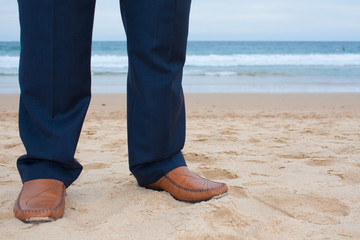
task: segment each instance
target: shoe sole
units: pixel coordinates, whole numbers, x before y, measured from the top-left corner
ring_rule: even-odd
[[[41,223],[52,222],[56,220],[57,219],[55,219],[48,217],[32,217],[30,218],[29,218],[23,221],[25,223],[36,224]]]
[[[209,200],[212,199],[219,199],[229,194],[227,193],[229,192],[225,192],[225,193],[217,195],[209,199]]]

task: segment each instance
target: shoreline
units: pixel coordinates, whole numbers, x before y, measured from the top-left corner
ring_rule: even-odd
[[[221,107],[225,109],[250,110],[273,108],[286,110],[297,109],[317,110],[325,107],[340,108],[347,108],[356,110],[360,109],[360,93],[185,93],[185,103],[187,110],[195,110],[199,107],[208,107],[210,106]],[[122,93],[93,93],[89,111],[93,108],[108,109],[113,109],[124,110],[126,107],[126,94]],[[19,94],[0,94],[0,110],[18,110],[18,102]]]

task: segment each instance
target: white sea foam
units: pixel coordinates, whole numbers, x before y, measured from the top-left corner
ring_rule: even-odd
[[[360,65],[360,54],[299,54],[295,55],[289,54],[239,54],[235,55],[193,55],[187,56],[186,65],[189,66],[196,66],[200,67],[209,66],[213,67],[232,66],[268,66],[283,65],[306,66],[316,65],[321,66],[337,66],[356,65]],[[92,67],[117,68],[126,68],[128,63],[127,56],[118,56],[110,55],[102,56],[94,55],[92,58]]]
[[[268,66],[283,65],[306,66],[310,66],[314,65],[321,66],[337,66],[356,65],[360,65],[360,54],[298,54],[294,55],[290,54],[237,54],[235,55],[191,55],[187,57],[186,65],[191,66],[209,66],[213,67],[222,66]]]
[[[128,64],[128,57],[126,56],[106,55],[93,55],[91,61],[91,63],[92,67],[99,68],[127,68]]]
[[[258,66],[330,66],[360,66],[360,54],[238,54],[234,55],[191,55],[187,56],[186,67],[190,67],[192,71],[197,71],[203,74],[204,67],[225,67]],[[128,61],[127,56],[107,55],[93,55],[91,61],[92,69],[93,73],[127,73]],[[19,61],[19,56],[0,56],[0,74],[17,74]],[[207,72],[205,74],[212,75],[232,75],[236,72],[226,72],[221,73]],[[190,72],[189,70],[184,72]]]
[[[17,56],[0,56],[0,75],[6,74],[4,75],[10,75],[17,74],[18,70],[19,61],[19,57]]]

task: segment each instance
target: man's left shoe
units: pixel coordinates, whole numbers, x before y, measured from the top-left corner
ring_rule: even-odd
[[[194,203],[208,200],[215,197],[219,197],[223,195],[228,192],[228,188],[225,183],[220,183],[209,180],[201,177],[193,173],[185,166],[182,166],[174,169],[161,178],[156,182],[145,186],[146,188],[160,191],[164,190],[168,192],[176,199],[182,201]]]
[[[28,223],[44,222],[53,221],[63,216],[65,205],[65,186],[63,182],[57,180],[51,179],[36,179],[24,182],[23,187],[18,197],[13,210],[16,217],[22,221]]]

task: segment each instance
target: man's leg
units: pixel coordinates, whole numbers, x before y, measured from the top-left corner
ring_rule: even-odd
[[[21,31],[21,49],[19,75],[21,93],[20,97],[19,124],[20,135],[26,150],[27,154],[19,158],[17,164],[19,172],[24,183],[24,188],[15,207],[19,216],[26,212],[21,205],[25,193],[31,197],[36,188],[48,188],[49,183],[44,184],[38,179],[49,179],[58,186],[68,186],[78,177],[83,167],[74,159],[74,155],[82,125],[90,100],[91,79],[90,70],[91,44],[95,0],[74,0],[70,1],[52,0],[36,0],[30,1],[18,0]]]
[[[154,182],[176,167],[187,165],[181,153],[185,139],[185,115],[184,100],[181,83],[182,79],[182,71],[185,58],[190,0],[141,0],[137,1],[129,0],[121,0],[122,16],[127,35],[129,64],[127,98],[128,110],[128,137],[130,169],[142,187]]]
[[[173,196],[181,200],[192,201],[205,200],[228,190],[225,185],[212,182],[199,177],[187,170],[185,161],[181,151],[184,145],[185,137],[185,110],[182,83],[183,66],[185,61],[190,7],[191,0],[120,0],[123,21],[127,36],[129,62],[128,85],[127,95],[128,103],[128,140],[130,169],[141,186],[165,190],[169,191]],[[180,188],[189,190],[192,194],[198,192],[207,192],[201,196],[181,196],[185,193],[173,193],[168,188],[177,185],[180,180],[183,184]],[[171,178],[175,185],[163,185]],[[180,177],[173,180],[169,175]]]

